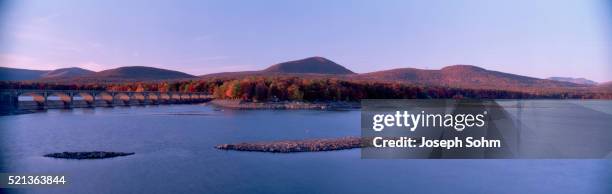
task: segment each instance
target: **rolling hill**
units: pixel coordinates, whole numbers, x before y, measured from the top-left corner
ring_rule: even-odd
[[[273,65],[261,71],[263,72],[270,73],[280,73],[303,74],[331,74],[336,75],[351,74],[355,74],[352,71],[328,59],[321,57],[311,57],[307,58],[298,60],[285,62]]]
[[[107,81],[139,81],[158,80],[173,79],[196,78],[196,76],[177,71],[143,66],[126,66],[128,67],[123,67],[96,72],[76,67],[56,69],[51,71],[39,70],[32,70],[0,67],[0,81],[23,81],[27,80],[49,82],[56,82],[60,83],[73,82],[84,82]]]
[[[95,73],[91,75],[77,77],[83,79],[91,79],[114,80],[156,80],[173,79],[194,78],[195,76],[188,74],[182,72],[164,69],[142,66],[127,66],[118,68],[106,70]]]
[[[422,85],[431,85],[461,88],[482,89],[522,90],[536,91],[544,88],[548,89],[553,88],[584,88],[591,87],[592,85],[572,83],[570,82],[536,78],[489,70],[475,66],[469,65],[451,65],[438,70],[431,70],[412,68],[401,68],[367,73],[357,74],[327,59],[320,57],[312,57],[303,59],[276,64],[269,67],[263,70],[257,71],[229,72],[218,73],[201,76],[203,78],[222,78],[233,79],[251,76],[289,76],[312,77],[321,77],[356,80],[371,81],[394,82],[408,83]]]
[[[75,67],[67,68],[62,68],[50,71],[46,70],[34,70],[22,69],[14,68],[0,67],[0,80],[5,81],[21,81],[28,80],[51,79],[59,79],[70,78],[80,76],[89,75],[95,73],[95,72],[88,70],[80,68]]]
[[[585,85],[536,78],[506,73],[488,70],[479,67],[468,65],[451,65],[438,70],[427,70],[411,68],[404,68],[381,71],[369,73],[361,74],[357,76],[359,79],[392,81],[399,82],[405,82],[426,85],[435,85],[464,88],[491,89],[535,88],[542,87],[580,87]]]
[[[211,78],[238,79],[251,76],[265,77],[270,76],[296,76],[308,78],[327,78],[383,82],[397,82],[421,85],[442,86],[459,88],[513,90],[518,91],[538,91],[556,89],[555,91],[563,91],[567,89],[610,88],[609,84],[592,85],[590,80],[561,78],[542,79],[490,70],[470,65],[454,65],[435,70],[408,68],[401,68],[367,73],[357,74],[341,65],[322,57],[310,57],[302,59],[275,64],[258,71],[224,72],[205,75],[199,77],[205,79]],[[95,72],[79,68],[67,68],[50,71],[43,71],[7,68],[0,68],[0,80],[33,80],[50,81],[61,83],[135,81],[144,81],[178,79],[193,79],[198,77],[177,71],[143,66],[129,66]]]
[[[225,72],[202,75],[203,78],[237,78],[249,76],[297,76],[320,77],[354,75],[355,73],[348,69],[328,59],[321,57],[311,57],[302,59],[275,64],[265,69],[256,71]]]
[[[76,67],[73,67],[69,68],[62,68],[47,72],[41,75],[41,78],[47,79],[58,78],[68,78],[82,76],[90,75],[95,73],[96,72],[92,71]]]
[[[29,80],[33,80],[40,79],[41,78],[43,74],[47,73],[50,71],[42,70],[32,70],[15,68],[1,67],[0,68],[0,81],[12,81]]]
[[[133,80],[157,80],[172,79],[195,78],[195,76],[177,71],[141,66],[126,66],[128,67],[123,67],[96,72],[76,67],[56,69],[51,71],[39,70],[32,70],[0,67],[0,80],[5,81],[37,80],[44,81],[64,82],[81,81],[110,81]]]

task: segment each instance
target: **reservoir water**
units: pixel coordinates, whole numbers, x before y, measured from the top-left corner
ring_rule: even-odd
[[[156,106],[55,110],[31,114],[0,116],[0,172],[56,174],[65,174],[70,184],[63,186],[9,190],[18,193],[375,193],[590,193],[612,193],[612,160],[405,160],[401,159],[391,160],[361,159],[359,149],[326,152],[278,154],[268,153],[225,151],[214,149],[215,145],[225,143],[350,136],[360,136],[360,114],[359,110],[347,111],[286,110],[231,110],[215,111],[214,107],[206,105],[162,105]],[[131,156],[99,160],[63,160],[41,157],[47,153],[67,151],[95,151],[136,152]],[[572,102],[610,116],[612,108],[610,101],[595,102]],[[548,102],[535,100],[536,105]],[[536,127],[547,127],[541,123]]]

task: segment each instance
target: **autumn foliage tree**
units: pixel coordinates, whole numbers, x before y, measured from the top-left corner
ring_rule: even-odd
[[[310,101],[357,101],[361,99],[405,99],[464,98],[511,99],[550,98],[554,99],[567,98],[602,99],[612,99],[612,92],[608,91],[588,90],[553,89],[543,89],[536,91],[517,91],[482,89],[472,89],[437,86],[426,86],[403,83],[391,83],[371,81],[347,80],[328,78],[278,77],[249,77],[241,79],[209,79],[177,81],[143,82],[101,83],[90,83],[68,84],[29,82],[0,82],[0,89],[47,89],[70,90],[101,90],[124,91],[149,91],[172,92],[202,92],[213,95],[219,99],[233,99],[251,101]]]

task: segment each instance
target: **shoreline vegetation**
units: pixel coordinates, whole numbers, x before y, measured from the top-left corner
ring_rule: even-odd
[[[201,92],[209,94],[219,100],[240,100],[248,102],[307,102],[311,103],[322,102],[357,102],[362,99],[612,99],[612,90],[605,87],[593,86],[562,86],[542,84],[512,84],[515,82],[495,82],[487,81],[482,83],[495,83],[495,85],[484,85],[464,83],[450,84],[430,84],[417,82],[358,79],[351,79],[340,77],[318,77],[294,75],[279,76],[272,75],[268,76],[256,76],[228,78],[203,78],[184,80],[130,81],[118,82],[92,81],[94,82],[78,81],[70,83],[38,82],[34,81],[6,82],[0,81],[0,89],[39,89],[62,90],[93,90],[138,92],[145,91]]]
[[[99,159],[112,158],[116,157],[133,155],[136,153],[132,152],[111,152],[97,151],[94,151],[90,152],[66,152],[52,153],[44,155],[44,157],[56,158],[65,159],[75,159],[79,160],[88,159]]]
[[[318,110],[340,110],[357,109],[361,108],[359,102],[344,102],[340,101],[334,102],[312,102],[290,101],[283,101],[275,102],[271,101],[261,102],[246,101],[240,100],[212,100],[210,104],[221,107],[225,108],[246,110],[251,109],[278,109],[282,110],[289,109],[295,109]]]
[[[302,140],[286,140],[280,141],[260,142],[248,143],[226,144],[221,144],[214,147],[221,150],[247,151],[256,152],[286,153],[301,152],[312,152],[329,151],[351,149],[364,147],[362,143],[362,138],[358,137],[342,137],[340,138],[310,139]]]

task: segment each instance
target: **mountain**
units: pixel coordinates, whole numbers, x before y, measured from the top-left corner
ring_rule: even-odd
[[[583,78],[579,78],[563,77],[550,77],[546,79],[558,81],[567,82],[578,84],[587,85],[597,85],[598,83],[594,81]]]
[[[451,65],[438,70],[427,70],[411,68],[404,68],[381,71],[369,73],[361,74],[357,77],[361,79],[406,82],[427,85],[436,85],[465,88],[486,89],[506,89],[527,88],[550,87],[578,87],[583,85],[571,83],[542,79],[488,70],[476,66],[466,65]]]
[[[203,78],[237,78],[251,76],[294,76],[298,75],[304,77],[322,77],[355,75],[355,73],[348,69],[328,59],[321,57],[310,57],[302,59],[275,64],[263,70],[251,71],[227,72],[215,73],[199,76]]]
[[[109,80],[154,80],[171,79],[194,78],[195,76],[188,74],[182,72],[164,69],[142,66],[127,66],[118,68],[101,71],[90,75],[84,76],[78,77],[84,79]]]
[[[275,64],[265,69],[257,71],[227,72],[211,74],[200,76],[205,78],[239,79],[243,77],[254,76],[298,76],[308,78],[332,78],[336,79],[409,83],[411,84],[443,86],[460,88],[526,91],[540,92],[544,90],[557,89],[564,91],[569,88],[583,89],[590,88],[610,88],[611,83],[595,85],[581,84],[555,80],[568,80],[559,78],[541,79],[489,70],[475,66],[467,65],[454,65],[435,70],[431,70],[411,68],[401,68],[361,74],[357,74],[346,68],[330,60],[320,57],[312,57],[303,59]],[[141,66],[129,66],[95,72],[79,68],[66,68],[49,71],[30,70],[0,67],[0,80],[30,80],[53,81],[57,83],[62,83],[132,81],[144,81],[174,79],[192,79],[198,77],[177,71]],[[582,81],[578,83],[591,83],[584,79],[571,79]]]
[[[298,60],[285,62],[273,65],[263,70],[263,72],[272,73],[280,73],[303,74],[332,74],[336,75],[349,74],[355,74],[352,71],[332,61],[322,57],[311,57],[307,58]]]
[[[126,66],[128,67],[123,67],[96,72],[76,67],[58,69],[50,71],[32,70],[0,67],[0,81],[38,80],[48,82],[48,81],[62,83],[77,82],[116,81],[139,80],[137,81],[172,79],[194,78],[196,77],[182,72],[164,69],[142,66]]]
[[[47,73],[50,71],[40,70],[32,70],[15,68],[1,67],[0,68],[0,81],[9,81],[30,80],[34,80],[39,79],[41,78],[43,74]]]
[[[434,85],[460,88],[481,89],[491,89],[523,91],[523,90],[538,91],[542,89],[557,88],[577,88],[590,87],[588,85],[530,77],[507,73],[489,70],[475,66],[469,65],[456,65],[448,66],[438,70],[431,70],[411,68],[401,68],[374,72],[361,74],[356,74],[340,65],[330,60],[320,57],[311,57],[303,59],[276,64],[260,71],[227,72],[204,75],[200,77],[207,78],[238,78],[250,76],[294,76],[298,75],[302,77],[331,77],[341,79],[410,83],[421,85]]]
[[[95,73],[96,72],[92,71],[76,67],[72,67],[70,68],[62,68],[47,72],[41,75],[42,78],[47,78],[45,79],[54,78],[67,78],[81,76],[90,75]]]
[[[87,75],[95,73],[95,72],[88,70],[80,68],[75,67],[69,68],[63,68],[50,71],[44,70],[34,70],[22,69],[14,68],[0,67],[0,81],[16,81],[27,80],[50,79],[55,79],[75,77],[80,76]]]

